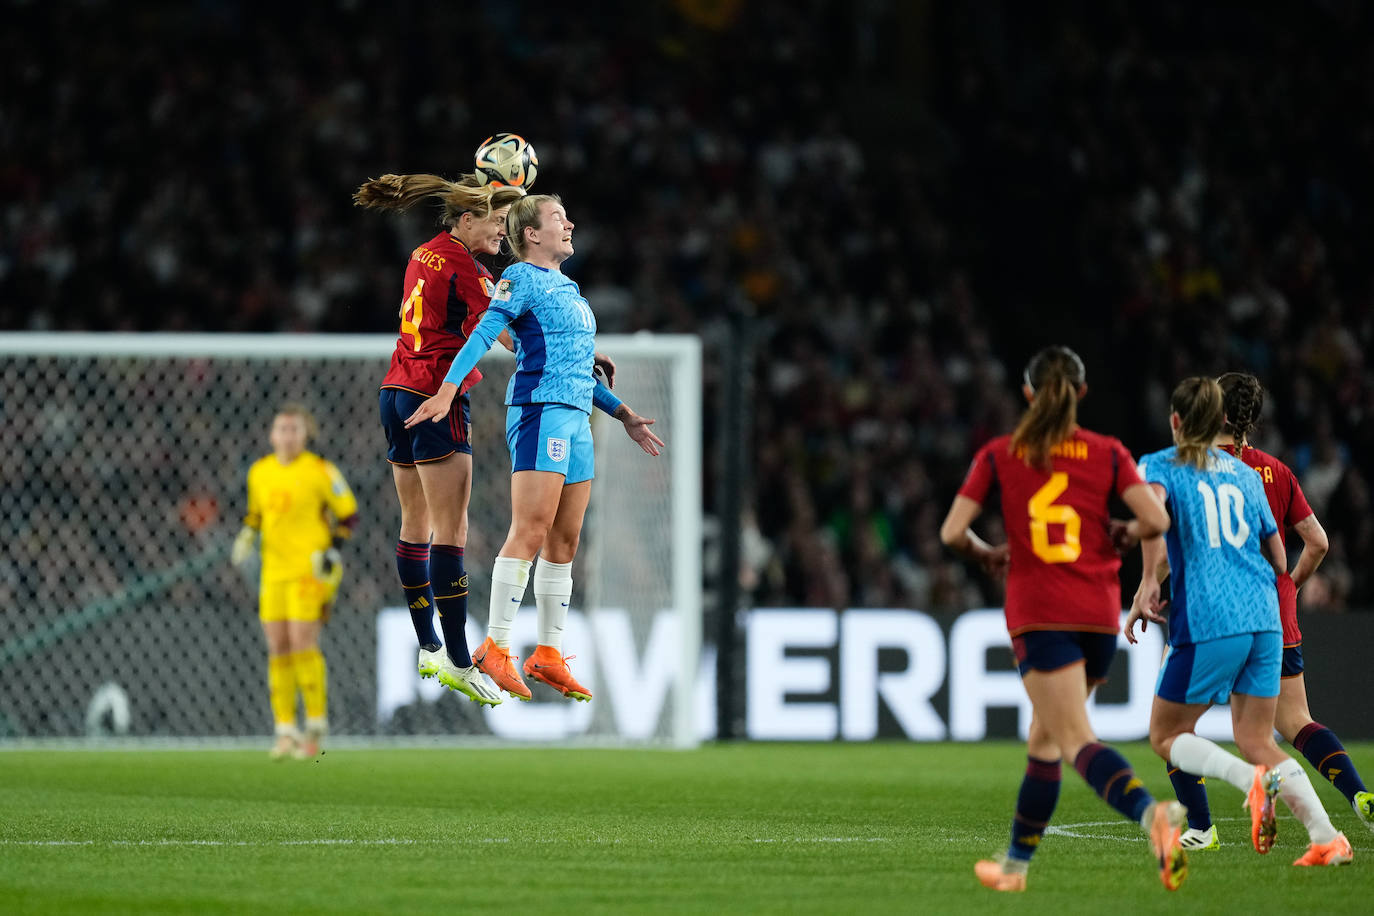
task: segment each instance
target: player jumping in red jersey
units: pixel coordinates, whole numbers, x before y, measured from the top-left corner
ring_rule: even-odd
[[[982,884],[997,891],[1024,891],[1029,863],[1051,818],[1059,794],[1061,762],[1066,756],[1104,801],[1148,833],[1164,887],[1175,890],[1186,877],[1186,857],[1178,841],[1186,810],[1178,802],[1156,802],[1118,751],[1096,741],[1085,706],[1093,688],[1104,681],[1116,648],[1121,612],[1118,548],[1163,533],[1170,524],[1164,506],[1140,478],[1132,458],[1120,441],[1077,426],[1076,406],[1087,390],[1082,362],[1072,350],[1058,346],[1039,351],[1025,370],[1023,392],[1030,405],[1013,434],[995,438],[979,450],[941,528],[940,537],[947,546],[979,562],[992,575],[1007,575],[1005,616],[1023,683],[1034,708],[1027,743],[1028,763],[1016,805],[1009,848],[999,859],[978,861],[974,871]],[[1001,510],[1009,543],[993,547],[969,529],[995,486],[1001,490]],[[1136,516],[1125,524],[1109,519],[1108,502],[1118,494]]]
[[[1297,620],[1297,593],[1319,566],[1328,549],[1327,535],[1308,503],[1293,472],[1280,460],[1249,445],[1248,437],[1259,421],[1265,392],[1258,379],[1249,373],[1228,372],[1217,379],[1224,393],[1224,407],[1227,420],[1214,445],[1235,455],[1258,473],[1283,540],[1291,526],[1303,541],[1303,548],[1291,572],[1277,576],[1280,615],[1283,632],[1282,676],[1274,724],[1275,729],[1344,795],[1362,822],[1374,831],[1374,793],[1369,792],[1340,740],[1331,730],[1313,720],[1307,703],[1301,633]],[[1188,807],[1189,829],[1181,837],[1185,848],[1208,849],[1220,846],[1203,782],[1198,776],[1171,767],[1169,773],[1179,800]]]
[[[395,561],[419,644],[418,671],[422,677],[437,676],[441,682],[482,705],[499,705],[501,697],[472,662],[464,632],[468,583],[463,561],[472,470],[469,389],[482,378],[476,369],[464,380],[462,395],[455,400],[447,422],[406,430],[403,422],[418,405],[436,392],[454,358],[487,307],[494,288],[491,272],[475,258],[475,253],[499,254],[505,234],[505,218],[511,203],[525,195],[525,189],[484,185],[471,173],[454,183],[433,175],[387,175],[365,182],[353,196],[357,206],[404,211],[424,199],[435,198],[442,204],[445,230],[413,250],[407,265],[400,304],[400,335],[379,394],[379,405],[402,516]],[[432,621],[437,608],[446,646],[441,644]]]

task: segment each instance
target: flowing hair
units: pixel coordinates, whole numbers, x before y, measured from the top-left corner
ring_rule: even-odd
[[[1010,446],[1013,453],[1022,456],[1028,466],[1043,468],[1048,466],[1051,449],[1071,436],[1076,426],[1076,412],[1079,388],[1085,383],[1085,371],[1082,361],[1074,351],[1065,346],[1051,346],[1040,351],[1032,358],[1023,375],[1023,380],[1033,393],[1031,402],[1012,435]]]
[[[1170,404],[1172,411],[1180,417],[1180,423],[1175,435],[1177,448],[1176,461],[1181,464],[1189,464],[1199,469],[1205,469],[1209,452],[1225,421],[1225,398],[1219,384],[1213,378],[1198,376],[1185,379],[1178,384],[1172,394]]]
[[[476,174],[468,173],[455,182],[430,174],[386,175],[364,182],[353,195],[354,205],[374,209],[407,210],[425,198],[435,198],[441,203],[443,212],[441,223],[454,227],[463,213],[472,212],[477,218],[485,218],[495,210],[512,204],[527,194],[523,188],[484,184]]]
[[[1264,390],[1258,379],[1253,374],[1238,372],[1229,372],[1218,377],[1217,381],[1223,393],[1225,418],[1223,431],[1231,434],[1237,452],[1241,449],[1258,422],[1264,402]]]

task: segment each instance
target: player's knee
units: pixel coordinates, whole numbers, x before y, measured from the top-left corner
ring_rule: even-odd
[[[1155,754],[1166,761],[1169,759],[1169,754],[1175,734],[1161,730],[1151,729],[1149,737],[1151,747]]]
[[[555,527],[547,533],[541,554],[551,562],[563,563],[571,562],[575,556],[580,540],[579,532],[568,534]]]
[[[1246,727],[1235,729],[1234,739],[1241,756],[1253,763],[1264,763],[1271,759],[1278,751],[1277,746],[1273,739],[1271,728],[1267,724],[1263,729]]]
[[[514,552],[509,552],[503,547],[502,556],[535,556],[545,545],[550,525],[527,521],[512,525],[506,544]]]
[[[1274,727],[1283,737],[1287,741],[1291,743],[1296,736],[1309,724],[1314,720],[1304,711],[1296,712],[1290,711],[1286,712],[1280,707],[1275,717]]]

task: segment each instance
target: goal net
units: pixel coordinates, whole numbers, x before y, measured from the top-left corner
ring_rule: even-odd
[[[328,666],[330,731],[343,737],[485,736],[512,741],[570,740],[688,745],[699,739],[694,714],[701,634],[700,346],[693,336],[601,336],[597,347],[617,361],[616,392],[655,425],[669,447],[659,459],[644,455],[604,413],[593,416],[597,472],[574,575],[574,594],[564,644],[575,674],[597,697],[591,704],[572,703],[535,684],[535,701],[483,710],[415,673],[415,637],[393,565],[400,516],[377,414],[377,389],[395,343],[392,336],[48,334],[0,334],[3,489],[0,493],[0,740],[106,737],[202,739],[268,735],[273,727],[266,694],[266,650],[257,617],[257,569],[234,569],[227,554],[244,515],[246,468],[270,450],[267,435],[276,405],[299,400],[316,413],[321,435],[310,447],[337,464],[359,497],[361,524],[345,551],[345,581],[321,641]],[[471,646],[484,634],[491,563],[509,527],[509,460],[504,441],[504,389],[513,361],[499,346],[481,362],[486,378],[472,393],[474,471],[467,558]],[[513,633],[513,651],[525,656],[535,641],[535,609],[529,592]]]

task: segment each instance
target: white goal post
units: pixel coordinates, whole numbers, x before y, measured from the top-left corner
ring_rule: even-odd
[[[270,450],[266,435],[276,405],[299,400],[316,413],[322,433],[311,447],[338,465],[358,495],[362,524],[345,552],[346,580],[323,641],[328,670],[331,729],[336,736],[364,739],[439,735],[692,746],[701,738],[697,712],[702,631],[701,347],[690,335],[602,335],[597,347],[617,362],[616,390],[669,444],[660,458],[645,456],[609,416],[594,414],[597,474],[574,575],[573,605],[564,650],[578,656],[571,667],[597,698],[590,704],[572,704],[535,685],[536,701],[483,711],[415,676],[413,633],[396,580],[393,551],[400,517],[377,412],[377,389],[395,344],[394,335],[31,333],[0,333],[3,489],[0,493],[0,742],[118,736],[133,739],[203,739],[266,735],[271,729],[254,577],[228,566],[227,551],[243,517],[246,467]],[[498,346],[479,364],[487,378],[472,392],[474,471],[466,565],[470,577],[469,640],[480,640],[486,619],[490,565],[509,524],[509,460],[504,441],[504,391],[514,361]],[[529,594],[514,632],[516,645],[533,640],[535,611]]]

